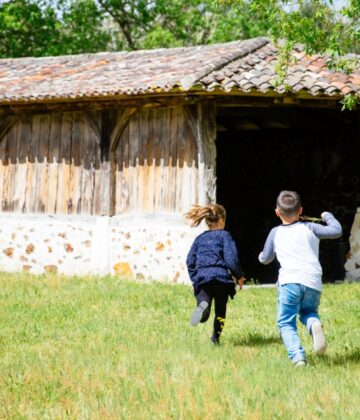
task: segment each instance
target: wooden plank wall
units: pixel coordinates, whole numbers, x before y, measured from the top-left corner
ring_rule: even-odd
[[[101,201],[101,160],[99,140],[94,131],[85,120],[83,112],[65,112],[61,113],[23,114],[0,141],[0,185],[1,211],[31,213],[66,214],[98,214],[98,208]],[[92,117],[100,124],[100,112],[95,112]]]
[[[144,211],[149,212],[161,211],[174,212],[183,212],[193,204],[198,202],[199,195],[198,164],[198,154],[196,138],[196,134],[190,125],[184,107],[183,106],[138,110],[131,118],[120,138],[113,157],[115,174],[115,203],[114,214],[120,214],[126,212]]]
[[[199,169],[199,128],[195,117],[189,119],[189,111],[184,105],[159,108],[143,108],[131,111],[123,109],[86,112],[51,112],[20,115],[0,141],[0,210],[6,212],[87,215],[111,215],[129,212],[151,212],[160,211],[182,213],[194,203],[198,203],[201,192]],[[110,140],[116,138],[120,126],[117,143],[112,151]]]

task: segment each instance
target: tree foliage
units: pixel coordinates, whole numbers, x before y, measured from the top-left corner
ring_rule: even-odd
[[[307,52],[325,53],[334,58],[333,63],[345,53],[360,50],[360,0],[198,0],[4,0],[0,1],[0,56],[16,57],[28,55],[51,55],[108,50],[132,50],[137,49],[193,45],[244,39],[262,35],[268,36],[274,40],[285,39],[288,48],[297,42],[304,44]]]

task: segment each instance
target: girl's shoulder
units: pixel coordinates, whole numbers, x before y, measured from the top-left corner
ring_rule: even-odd
[[[222,229],[210,230],[210,229],[205,231],[198,236],[198,238],[203,236],[207,236],[209,235],[215,237],[232,237],[231,233],[228,231],[224,229]]]

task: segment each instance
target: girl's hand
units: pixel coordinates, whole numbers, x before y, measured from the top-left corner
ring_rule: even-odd
[[[236,282],[240,289],[242,289],[244,284],[246,280],[247,279],[243,276],[239,278],[236,281]]]

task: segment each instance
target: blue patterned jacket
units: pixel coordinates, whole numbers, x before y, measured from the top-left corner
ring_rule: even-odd
[[[233,283],[233,276],[238,278],[244,275],[243,271],[240,264],[236,245],[230,233],[222,229],[217,230],[208,230],[199,235],[194,241],[188,254],[186,261],[188,272],[195,289],[199,285],[203,284],[212,280],[217,280],[224,283]]]

